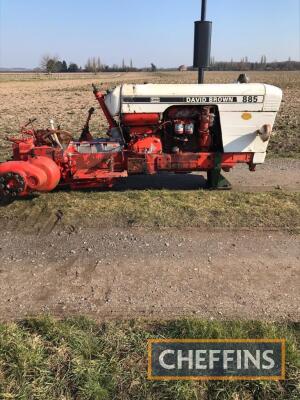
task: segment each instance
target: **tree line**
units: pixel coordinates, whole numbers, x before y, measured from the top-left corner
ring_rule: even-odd
[[[212,57],[210,66],[207,70],[216,71],[255,71],[282,70],[286,70],[293,71],[300,70],[300,61],[294,61],[290,58],[286,61],[279,61],[281,62],[276,61],[268,62],[267,58],[264,54],[258,62],[252,62],[248,60],[248,57],[245,57],[238,61],[231,60],[230,62],[224,61],[225,62],[220,61],[216,61]]]
[[[57,72],[61,73],[70,72],[90,72],[94,73],[103,72],[121,72],[144,71],[149,71],[154,72],[158,70],[157,66],[153,62],[149,67],[139,68],[134,67],[132,59],[130,61],[128,65],[123,58],[121,65],[114,64],[110,66],[102,62],[100,57],[90,57],[83,68],[74,62],[68,64],[65,60],[61,60],[57,57],[47,55],[42,57],[40,65],[40,69],[48,73],[53,73]],[[212,57],[208,70],[213,71],[257,71],[280,70],[300,70],[300,62],[291,60],[276,62],[278,61],[268,62],[266,57],[264,54],[258,62],[250,62],[246,56],[239,61],[217,61]],[[181,69],[183,66],[176,68],[158,68],[161,70],[174,70]],[[190,66],[183,69],[184,70],[195,70]]]
[[[84,69],[85,72],[91,72],[95,73],[100,72],[126,72],[139,71],[139,69],[135,67],[134,67],[132,59],[131,58],[129,64],[130,65],[126,64],[125,59],[123,59],[121,65],[114,64],[110,66],[102,62],[100,57],[92,57],[87,59]]]
[[[69,72],[81,72],[81,68],[75,63],[71,62],[69,66],[65,60],[59,60],[58,57],[54,56],[44,55],[41,60],[40,67],[42,70],[48,73]]]
[[[131,58],[130,62],[128,66],[123,58],[121,65],[113,64],[112,66],[102,63],[100,57],[94,57],[88,58],[87,62],[83,68],[77,64],[72,62],[68,65],[65,60],[61,60],[55,56],[44,55],[41,60],[40,65],[40,69],[45,72],[50,73],[80,72],[91,72],[95,73],[102,72],[113,72],[117,71],[122,72],[139,71],[140,69],[134,67],[132,59]],[[156,71],[157,67],[152,63],[148,70]]]

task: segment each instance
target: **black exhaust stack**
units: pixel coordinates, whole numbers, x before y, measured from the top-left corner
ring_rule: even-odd
[[[199,84],[204,82],[204,73],[205,69],[209,67],[210,63],[211,45],[212,21],[206,21],[206,10],[207,0],[202,0],[201,15],[201,21],[195,21],[194,46],[194,56],[193,67],[198,69],[198,82]]]

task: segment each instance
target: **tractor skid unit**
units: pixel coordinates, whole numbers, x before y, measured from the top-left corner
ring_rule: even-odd
[[[251,171],[255,170],[255,166],[264,162],[276,115],[280,107],[282,92],[279,88],[270,85],[250,83],[227,84],[123,84],[104,94],[94,86],[94,93],[108,122],[107,138],[94,138],[89,130],[89,122],[94,109],[90,109],[87,121],[78,140],[74,139],[72,133],[53,127],[47,129],[21,128],[21,135],[16,138],[10,138],[13,148],[12,160],[0,164],[0,199],[6,199],[27,195],[33,192],[47,192],[59,187],[68,187],[72,189],[89,188],[107,188],[112,186],[117,179],[137,174],[154,174],[164,171],[178,173],[187,173],[195,171],[207,171],[209,188],[229,188],[230,184],[221,174],[221,170],[228,171],[239,163],[246,163]]]

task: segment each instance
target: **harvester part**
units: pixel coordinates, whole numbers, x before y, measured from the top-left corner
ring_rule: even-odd
[[[46,182],[47,177],[45,173],[40,169],[26,161],[10,161],[0,164],[0,176],[4,177],[6,175],[10,176],[10,174],[17,174],[23,177],[25,184],[24,191],[34,190],[42,184]]]
[[[51,191],[58,185],[60,178],[60,170],[58,166],[54,161],[47,157],[37,157],[28,159],[28,161],[10,161],[0,164],[0,177],[2,178],[0,183],[5,186],[0,193],[0,195],[5,196],[10,194],[9,188],[7,186],[7,182],[9,182],[9,186],[16,187],[19,195],[24,195],[34,191]],[[25,182],[18,186],[17,183],[21,178]],[[8,179],[12,179],[11,183]],[[14,192],[15,188],[11,191]],[[22,188],[22,191],[18,190]]]
[[[221,173],[221,169],[222,155],[217,153],[215,156],[214,164],[214,168],[211,169],[207,171],[207,188],[211,189],[212,190],[228,190],[232,189],[232,185],[230,183]]]
[[[30,159],[30,163],[35,166],[41,169],[46,175],[46,179],[45,183],[41,183],[37,189],[35,190],[42,191],[50,191],[54,189],[58,184],[60,180],[61,176],[60,168],[58,166],[53,160],[47,157],[38,156]]]
[[[220,172],[221,171],[217,169],[213,169],[208,171],[207,172],[207,188],[213,190],[228,190],[232,189],[232,185],[230,183]]]
[[[91,118],[94,112],[95,112],[95,108],[93,107],[91,107],[88,112],[88,116],[85,124],[82,130],[81,135],[79,139],[79,141],[92,141],[93,139],[93,138],[90,132],[89,125]]]
[[[137,114],[132,113],[122,114],[122,122],[124,125],[131,126],[140,126],[157,125],[161,116],[157,113],[135,113]]]
[[[12,199],[17,196],[21,193],[24,192],[26,186],[24,177],[18,173],[8,172],[0,176],[0,200],[4,201]]]

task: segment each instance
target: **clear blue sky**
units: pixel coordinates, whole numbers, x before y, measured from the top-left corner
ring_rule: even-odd
[[[41,57],[44,53],[57,55],[68,62],[73,61],[83,66],[89,56],[100,56],[103,63],[120,65],[123,57],[128,63],[131,57],[135,66],[145,66],[153,62],[159,66],[177,66],[181,64],[191,65],[193,48],[193,21],[200,18],[200,0],[89,0],[85,1],[75,0],[0,0],[0,67],[35,67],[39,65]],[[300,0],[208,0],[208,19],[213,21],[212,55],[218,60],[240,59],[246,55],[251,60],[259,60],[264,53],[269,61],[291,59],[300,60],[300,30],[299,26],[300,12]]]

